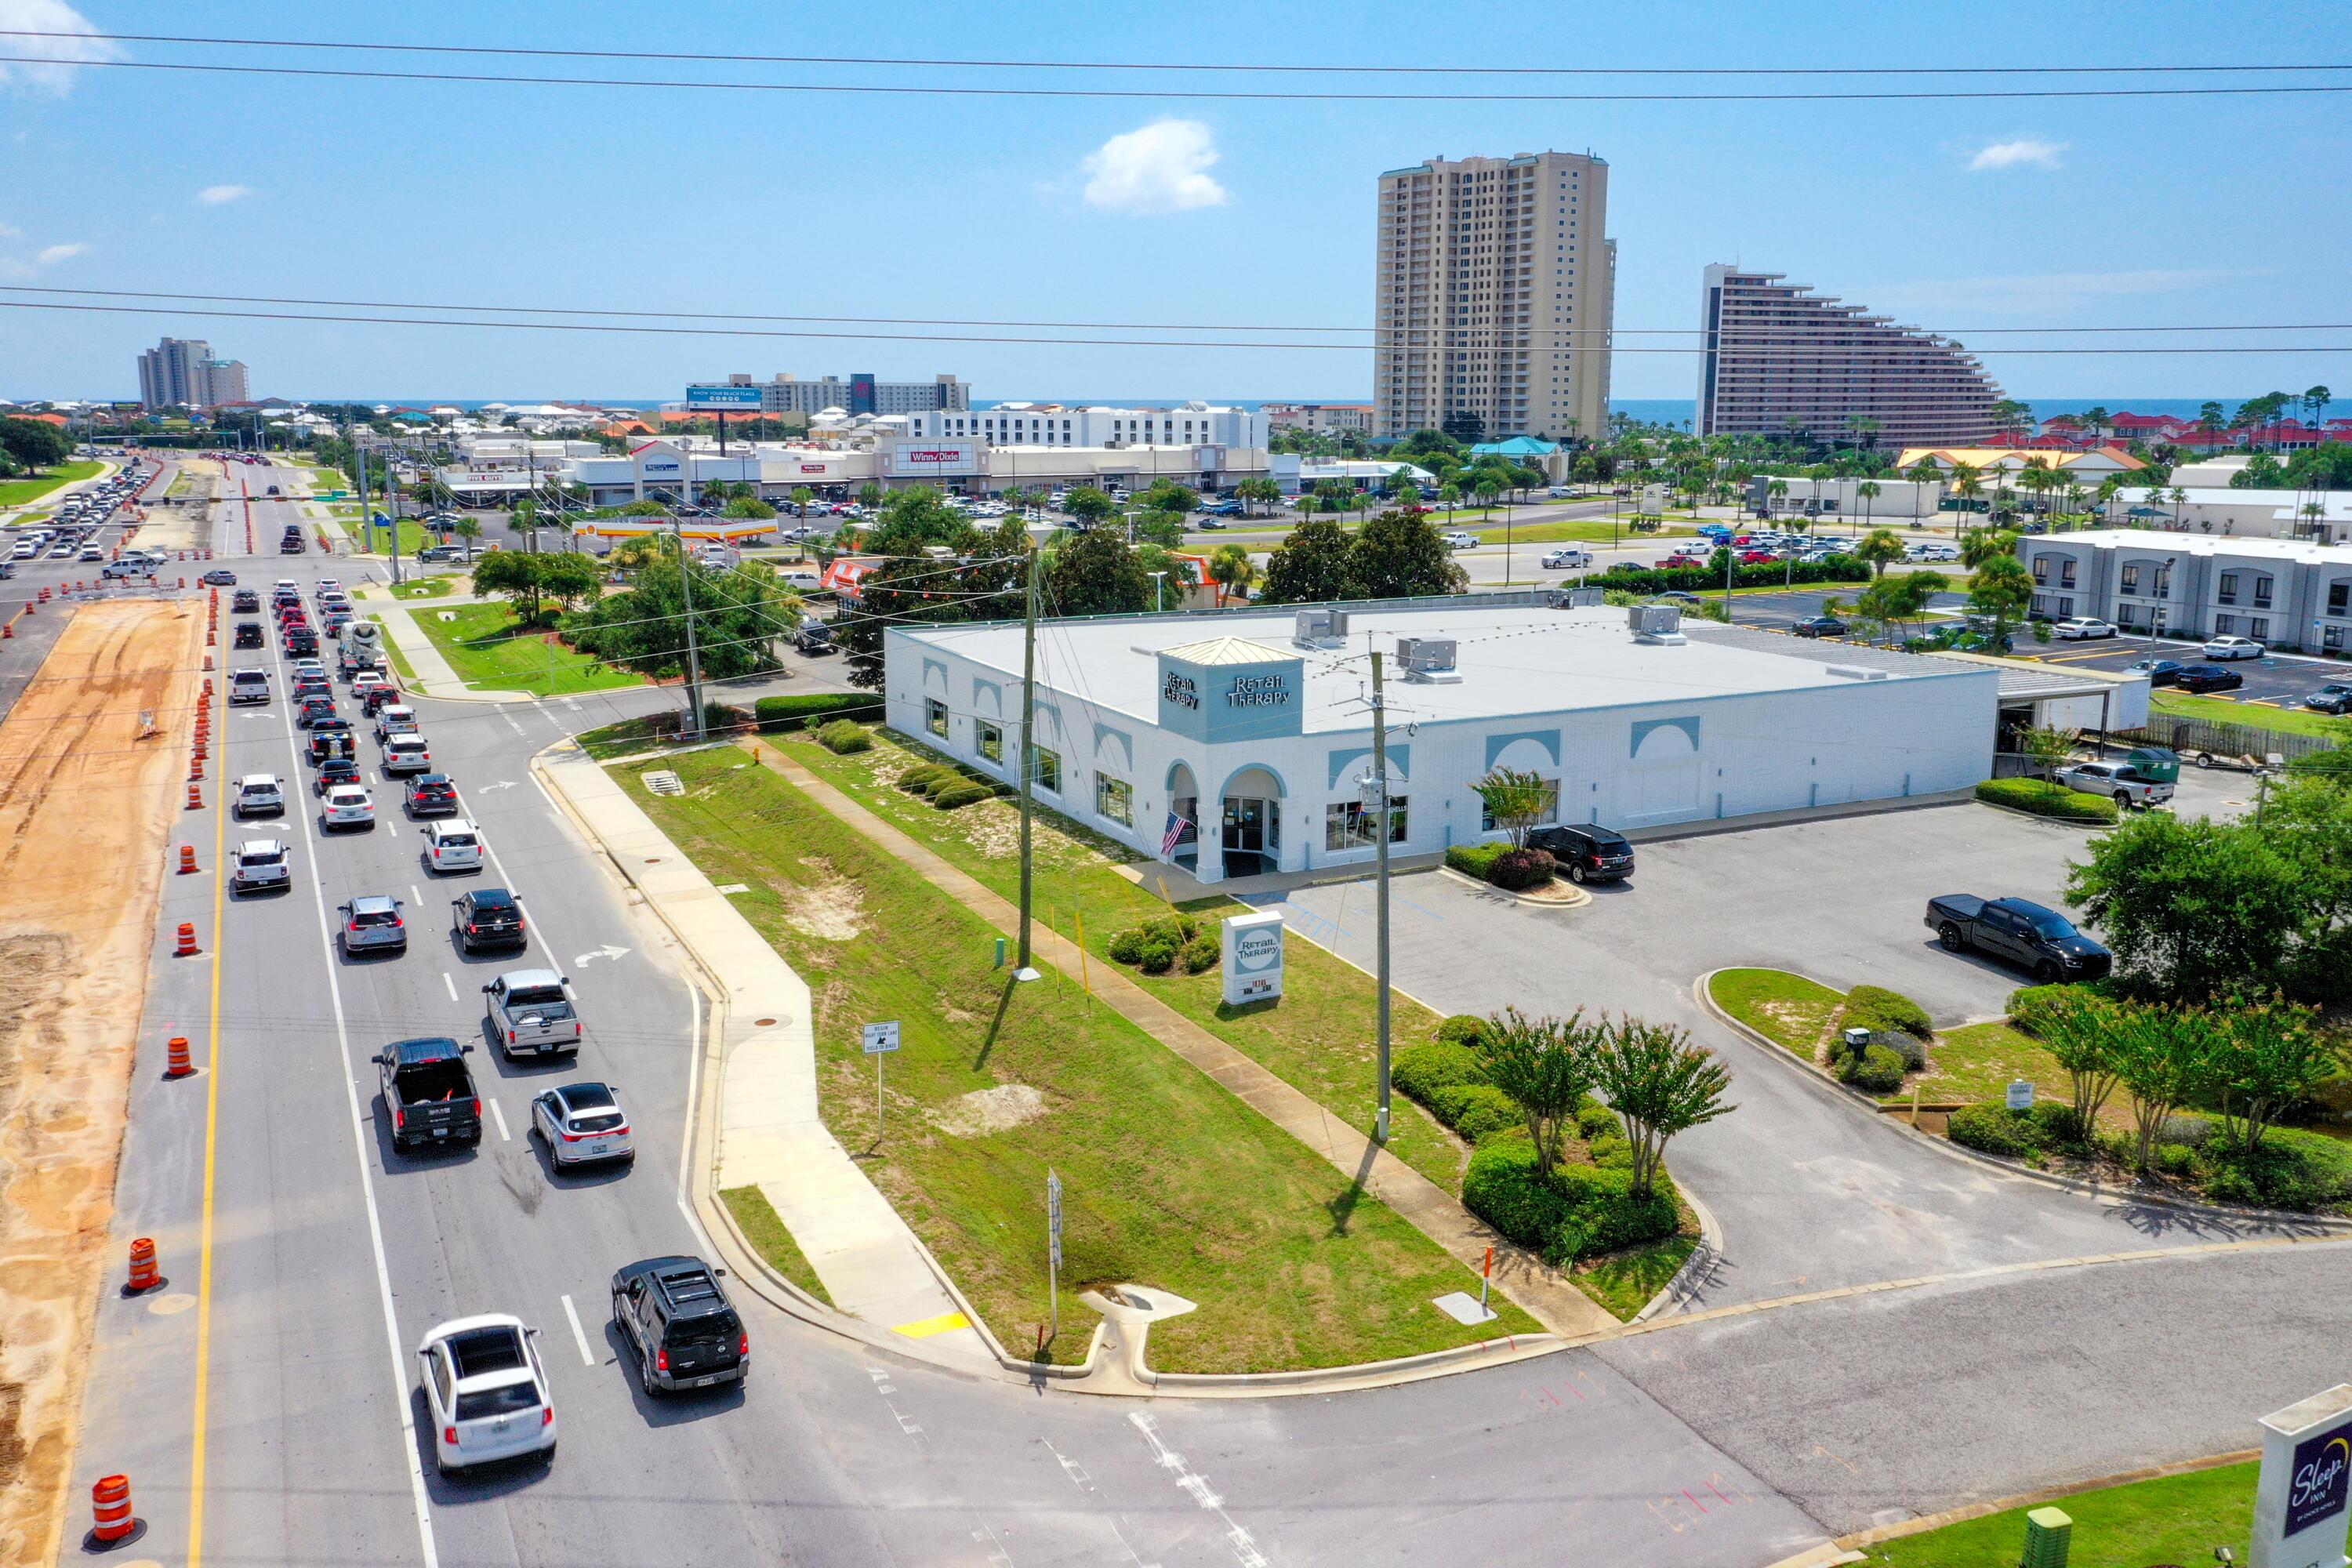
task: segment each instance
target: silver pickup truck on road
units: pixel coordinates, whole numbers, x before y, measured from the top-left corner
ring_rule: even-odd
[[[580,1047],[583,1029],[564,976],[551,970],[530,969],[508,972],[485,986],[487,1021],[497,1042],[509,1057],[575,1053]]]

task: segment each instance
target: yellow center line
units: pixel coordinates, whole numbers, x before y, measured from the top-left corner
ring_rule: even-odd
[[[200,1255],[193,1416],[191,1489],[187,1562],[190,1568],[199,1568],[202,1559],[205,1494],[208,1384],[218,1105],[221,1059],[220,1000],[226,879],[222,861],[225,851],[227,802],[216,795],[213,806],[215,822],[215,878],[210,959],[206,1111],[200,1235]],[[228,728],[224,718],[220,733],[220,777],[226,786]]]

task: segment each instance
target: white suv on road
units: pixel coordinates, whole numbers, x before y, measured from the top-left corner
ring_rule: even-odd
[[[483,864],[484,850],[480,832],[472,821],[454,818],[432,821],[426,827],[425,857],[434,872],[445,874],[458,871],[479,871]]]
[[[240,818],[253,815],[283,815],[285,804],[281,781],[273,774],[257,773],[243,776],[238,782],[232,814]]]

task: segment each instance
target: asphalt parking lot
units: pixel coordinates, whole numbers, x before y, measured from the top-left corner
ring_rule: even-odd
[[[2262,658],[2230,661],[2229,668],[2243,678],[2244,687],[2229,692],[2204,694],[2221,700],[2299,708],[2302,697],[2330,681],[2352,681],[2352,668],[2342,662],[2295,655],[2270,655]],[[2047,663],[2118,671],[2143,658],[2160,658],[2192,663],[2203,661],[2196,642],[2126,634],[2093,642],[2060,643],[2020,647],[2021,654]]]

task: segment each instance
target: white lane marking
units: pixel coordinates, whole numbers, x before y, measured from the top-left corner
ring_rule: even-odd
[[[688,1206],[688,1173],[692,1137],[691,1131],[698,1115],[698,1068],[702,1052],[700,1041],[700,993],[690,978],[687,982],[689,1003],[690,1026],[689,1074],[686,1104],[686,1135],[682,1137],[677,1185],[677,1194],[681,1206]]]
[[[447,972],[443,972],[441,975],[443,979],[450,999],[454,1003],[457,1002],[458,996],[453,979]]]
[[[383,823],[389,835],[396,837],[399,831],[397,822],[388,817],[383,819]]]
[[[1201,1509],[1215,1512],[1226,1527],[1225,1539],[1242,1568],[1266,1568],[1267,1559],[1256,1547],[1252,1533],[1233,1520],[1206,1478],[1190,1468],[1181,1454],[1171,1449],[1160,1439],[1157,1419],[1148,1413],[1133,1412],[1129,1418],[1153,1451],[1155,1462],[1174,1475],[1177,1486],[1190,1495]]]
[[[400,1431],[399,1447],[409,1475],[424,1568],[438,1568],[439,1562],[415,1427],[408,1380],[408,1364],[397,1322],[381,1221],[369,1167],[370,1118],[362,1112],[355,1076],[348,1070],[343,1074],[353,1137],[353,1149],[367,1219],[381,1311],[385,1329],[394,1380],[394,1402]],[[318,845],[324,834],[315,822],[306,818],[303,841],[313,864],[313,895],[333,1014],[340,1062],[348,1068],[352,1059],[349,1026],[341,997],[323,882],[319,873]],[[292,774],[300,774],[300,757],[291,731],[287,735]]]
[[[596,1364],[572,1297],[566,1293],[560,1299],[583,1363],[592,1367]]]
[[[503,707],[498,710],[499,715],[519,738],[528,738],[526,733],[511,713]]]
[[[413,905],[421,908],[424,902],[421,893],[415,884],[410,884],[409,888],[412,897],[411,901]]]
[[[487,1101],[503,1142],[510,1140],[508,1125],[504,1118],[502,1110],[496,1098],[488,1098]]]

